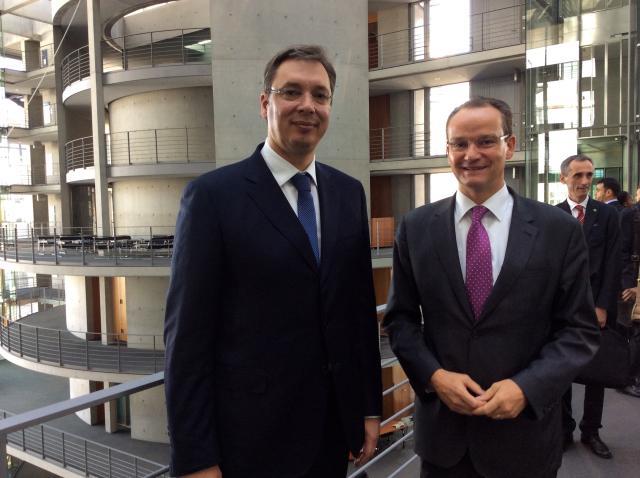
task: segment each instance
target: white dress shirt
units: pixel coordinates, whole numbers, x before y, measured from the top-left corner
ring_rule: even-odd
[[[310,174],[311,180],[311,195],[314,203],[319,254],[321,251],[321,235],[320,212],[319,199],[317,185],[315,162],[315,157],[305,171],[300,171],[288,161],[275,152],[266,139],[261,152],[266,164],[290,205],[296,215],[298,214],[297,208],[298,196],[298,192],[294,185],[290,181],[292,177],[301,172]]]
[[[584,209],[585,217],[586,215],[587,209],[587,205],[589,198],[588,194],[585,199],[580,203],[577,203],[568,197],[567,198],[567,202],[570,208],[572,214],[574,218],[578,219],[578,211],[576,208],[577,205],[582,205]]]
[[[495,284],[504,261],[508,239],[514,201],[505,185],[482,204],[490,211],[483,216],[481,221],[488,234],[491,246],[492,266],[493,283]],[[471,224],[471,209],[478,204],[457,190],[455,200],[454,222],[457,248],[463,278],[466,282],[466,261],[467,237]]]

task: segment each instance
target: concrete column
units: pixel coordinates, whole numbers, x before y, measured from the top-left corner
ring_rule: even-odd
[[[33,40],[25,40],[23,44],[23,59],[25,63],[26,71],[30,71],[35,70],[40,68],[40,42]]]
[[[47,228],[49,220],[48,215],[48,196],[45,194],[35,194],[32,201],[33,217],[33,226],[36,231],[44,230]]]
[[[109,277],[99,277],[99,290],[100,312],[100,321],[102,336],[102,343],[106,345],[112,342],[111,338],[111,334],[115,333],[113,309],[113,302],[112,279]],[[105,382],[105,388],[107,385]]]
[[[117,400],[112,400],[114,401],[105,402],[104,407],[104,419],[105,431],[108,433],[114,433],[118,431],[117,414]],[[111,387],[113,384],[109,382],[104,382],[104,388],[105,390]]]
[[[324,46],[337,71],[337,83],[331,117],[331,125],[317,152],[317,159],[338,168],[360,180],[368,191],[369,176],[368,143],[368,2],[364,0],[330,0],[307,3],[302,7],[296,0],[274,0],[267,2],[257,2],[250,0],[210,0],[212,47],[212,73],[214,118],[224,118],[215,123],[215,154],[217,167],[234,162],[251,154],[255,145],[266,138],[266,125],[259,115],[259,97],[262,87],[262,75],[266,62],[278,51],[291,44],[314,43]]]
[[[109,211],[108,202],[108,186],[106,172],[105,115],[105,110],[102,77],[102,64],[101,39],[102,25],[100,11],[100,0],[87,0],[88,47],[90,60],[91,111],[95,181],[95,222],[98,235],[110,235]]]
[[[34,144],[30,146],[30,181],[32,185],[46,184],[46,169],[45,148],[43,144],[39,142],[34,142]]]
[[[27,111],[28,125],[29,128],[40,127],[44,125],[43,116],[43,100],[40,94],[34,95],[25,95],[24,97],[25,107],[28,103]]]
[[[56,174],[59,176],[60,192],[59,199],[59,206],[55,212],[54,225],[58,230],[61,234],[63,229],[71,226],[70,188],[66,181],[65,146],[67,139],[67,130],[65,110],[62,98],[63,89],[62,84],[62,76],[61,61],[55,61],[54,65],[55,71],[55,84],[56,120],[58,132],[57,154],[53,153],[53,161],[58,165]],[[63,33],[63,28],[59,26],[53,26],[54,44],[56,48],[60,44]]]

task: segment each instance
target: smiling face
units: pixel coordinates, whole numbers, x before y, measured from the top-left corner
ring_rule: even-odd
[[[592,183],[594,172],[593,164],[587,160],[577,161],[579,160],[574,160],[569,163],[566,176],[561,174],[560,179],[562,183],[567,185],[568,195],[571,200],[577,203],[582,203],[586,198],[589,193]]]
[[[463,108],[450,118],[447,130],[447,137],[448,141],[447,152],[449,165],[459,184],[459,190],[479,205],[504,186],[504,173],[505,161],[513,156],[515,145],[515,137],[511,136],[501,139],[504,134],[502,123],[502,116],[499,110],[491,106]],[[451,146],[453,144],[465,144],[468,146],[462,150]]]
[[[269,145],[281,156],[301,170],[305,170],[313,158],[316,147],[328,128],[331,104],[317,104],[312,95],[322,93],[331,95],[329,75],[321,63],[317,61],[299,60],[286,60],[278,67],[272,82],[272,88],[276,90],[292,87],[298,89],[304,94],[296,100],[290,100],[277,93],[264,91],[260,96],[261,116],[267,120]]]

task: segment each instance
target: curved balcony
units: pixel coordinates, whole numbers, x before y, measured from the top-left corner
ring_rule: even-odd
[[[213,136],[210,130],[206,128],[166,128],[158,129],[116,132],[105,135],[107,154],[107,165],[115,167],[203,163],[213,163]],[[93,144],[92,136],[72,140],[66,143],[65,152],[66,168],[68,172],[78,169],[85,169],[94,165]],[[162,174],[161,170],[144,171],[147,174],[151,173]],[[201,168],[196,168],[193,172],[199,174],[203,172]]]
[[[138,335],[128,334],[125,342],[120,334],[109,334],[94,332],[69,331],[63,328],[50,328],[37,326],[37,314],[33,314],[31,323],[25,323],[27,318],[15,321],[4,319],[0,320],[0,347],[11,355],[33,362],[50,366],[92,372],[127,374],[148,374],[163,370],[164,360],[163,340],[161,335]]]
[[[46,227],[30,228],[26,225],[0,228],[0,260],[7,262],[52,266],[123,267],[156,267],[167,268],[170,263],[173,247],[175,226],[155,226],[117,227],[114,235],[98,235],[93,233],[91,228],[66,228]]]
[[[190,29],[167,30],[129,35],[117,38],[111,38],[102,42],[102,61],[104,73],[127,70],[165,66],[195,64],[210,64],[211,58],[210,28],[192,28]],[[88,78],[90,74],[90,65],[88,44],[65,56],[61,62],[62,80],[63,90],[75,82]]]

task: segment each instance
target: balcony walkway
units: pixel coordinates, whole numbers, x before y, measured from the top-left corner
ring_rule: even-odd
[[[61,306],[45,311],[36,313],[20,320],[12,322],[7,326],[0,325],[0,335],[2,348],[21,358],[40,363],[73,369],[103,372],[138,374],[148,374],[160,371],[164,368],[164,351],[161,337],[149,336],[135,337],[139,339],[147,339],[144,348],[135,348],[119,341],[113,344],[106,345],[101,342],[101,335],[89,333],[85,335],[96,340],[85,340],[66,330],[65,315],[65,307]]]

